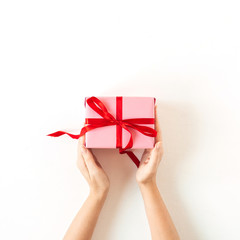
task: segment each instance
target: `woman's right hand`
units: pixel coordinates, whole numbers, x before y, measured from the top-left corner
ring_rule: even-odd
[[[157,104],[155,107],[155,126],[157,133],[155,147],[152,149],[145,149],[145,150],[142,156],[139,167],[136,173],[136,179],[138,183],[138,184],[155,183],[156,181],[156,176],[158,167],[163,155],[163,150],[161,132],[157,116]]]
[[[100,197],[104,196],[108,192],[110,184],[109,178],[96,158],[92,152],[91,149],[86,148],[84,144],[85,142],[85,135],[81,137],[80,137],[78,141],[78,152],[77,165],[82,174],[88,183],[90,188],[90,194],[94,195],[96,197]]]

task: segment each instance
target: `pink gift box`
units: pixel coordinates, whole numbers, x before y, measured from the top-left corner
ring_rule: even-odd
[[[143,118],[155,118],[155,113],[154,108],[156,100],[154,97],[122,97],[122,119]],[[116,132],[116,125],[107,126],[99,127],[85,133],[85,146],[88,148],[116,148],[117,135]],[[133,144],[132,149],[153,148],[155,143],[155,137],[147,136],[136,130],[132,128],[129,128],[132,134],[133,140]],[[117,102],[116,97],[97,97],[105,106],[110,114],[116,119]],[[87,103],[87,99],[91,97],[85,97],[85,108],[86,112],[85,114],[86,118],[102,119],[102,117],[90,107]],[[124,148],[127,144],[129,140],[130,136],[129,132],[122,128],[122,147]],[[155,124],[139,124],[137,125],[149,127],[155,129]]]

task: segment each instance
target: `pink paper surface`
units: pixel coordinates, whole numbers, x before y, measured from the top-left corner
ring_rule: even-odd
[[[154,113],[155,97],[123,97],[122,106],[122,119],[135,118],[155,118]],[[116,148],[116,125],[112,126],[106,126],[94,129],[86,133],[85,138],[85,143],[87,148]],[[147,148],[152,148],[155,142],[155,138],[153,137],[146,136],[132,128],[128,128],[132,132],[133,140],[133,145],[132,149]],[[108,110],[110,114],[116,117],[116,97],[96,97],[101,100]],[[86,118],[103,118],[97,113],[86,103],[85,107],[86,113]],[[122,132],[122,147],[124,148],[127,144],[131,135],[127,131],[123,129]],[[147,126],[154,129],[154,124],[140,124],[138,125]],[[86,100],[90,97],[86,97],[85,101]]]

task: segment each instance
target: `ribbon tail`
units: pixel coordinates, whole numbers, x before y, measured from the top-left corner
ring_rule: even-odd
[[[70,137],[74,139],[78,139],[80,136],[80,134],[75,135],[73,134],[68,133],[63,131],[59,131],[46,135],[49,136],[54,137],[58,137],[65,134],[69,135]]]
[[[136,156],[132,151],[127,151],[120,149],[119,148],[119,152],[120,154],[124,154],[124,153],[128,155],[136,166],[138,167],[136,168],[139,168],[140,162],[138,158]]]
[[[85,133],[96,128],[106,126],[108,125],[88,125],[84,127],[81,130],[80,134],[73,134],[62,131],[58,131],[47,135],[48,136],[54,137],[58,137],[63,135],[66,134],[70,136],[71,138],[75,139],[79,139],[79,137],[83,136]],[[109,125],[111,125],[110,123]]]

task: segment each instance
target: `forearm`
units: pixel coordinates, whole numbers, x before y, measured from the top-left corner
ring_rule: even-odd
[[[180,239],[175,227],[170,216],[162,198],[158,189],[157,185],[155,181],[152,182],[144,184],[139,184],[140,189],[144,202],[146,213],[148,220],[151,232],[152,238],[152,240],[178,240]]]
[[[87,198],[79,211],[73,220],[70,226],[65,235],[63,240],[90,240],[92,237],[93,232],[98,218],[107,196],[107,192],[99,194],[95,194],[90,192],[89,196]]]

